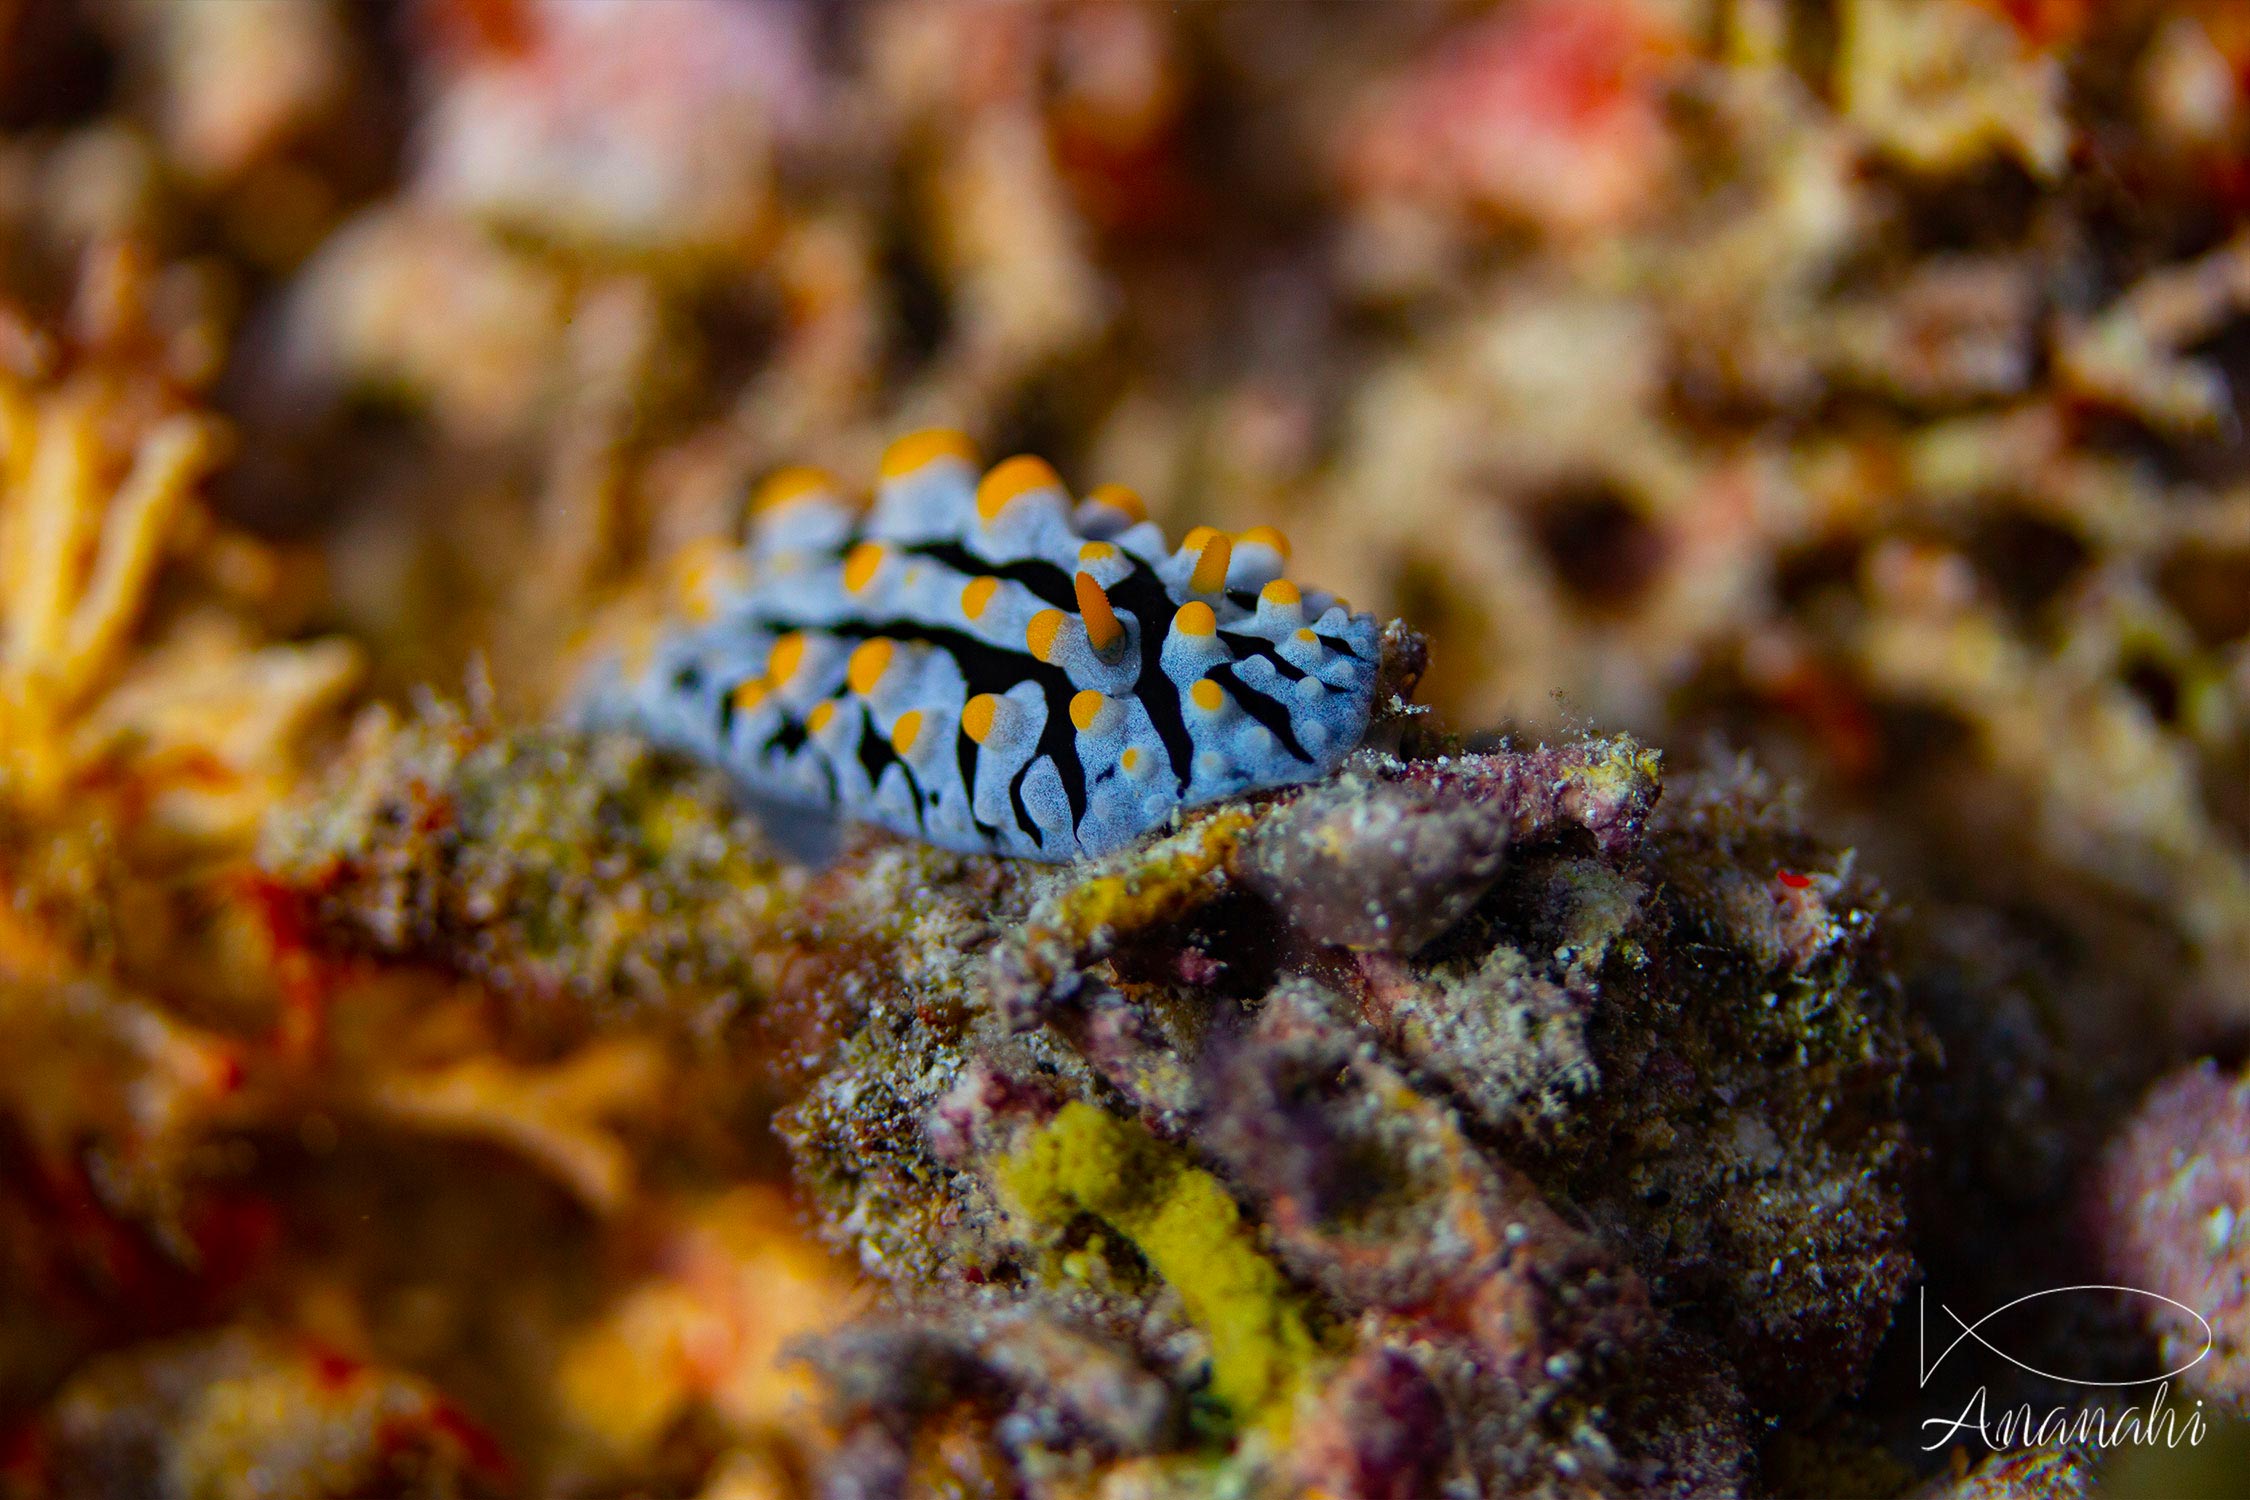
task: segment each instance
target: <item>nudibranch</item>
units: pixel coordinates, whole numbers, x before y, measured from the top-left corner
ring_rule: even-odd
[[[1286,580],[1287,540],[1267,526],[1233,535],[1199,526],[1172,548],[1130,489],[1102,485],[1074,503],[1053,468],[1033,456],[1012,457],[983,472],[969,439],[942,429],[900,438],[884,455],[872,508],[863,513],[825,473],[795,468],[769,478],[752,501],[746,547],[703,557],[682,571],[682,619],[631,662],[613,661],[597,673],[580,700],[588,721],[627,728],[725,768],[746,791],[765,800],[864,819],[949,848],[1049,860],[1103,854],[1164,823],[1175,809],[1325,775],[1361,740],[1373,711],[1379,650],[1378,624],[1332,595]]]

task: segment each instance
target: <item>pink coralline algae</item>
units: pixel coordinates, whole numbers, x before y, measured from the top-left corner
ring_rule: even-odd
[[[2250,1403],[2250,1230],[2243,1218],[2250,1210],[2250,1082],[2207,1061],[2174,1074],[2156,1086],[2104,1156],[2090,1213],[2098,1247],[2114,1280],[2181,1305],[2175,1307],[2148,1297],[2132,1299],[2160,1341],[2164,1369],[2188,1365],[2205,1345],[2208,1319],[2211,1353],[2180,1376],[2194,1390],[2233,1404]]]
[[[1680,45],[1657,9],[1638,0],[1539,0],[1469,27],[1373,105],[1347,156],[1349,174],[1377,195],[1392,193],[1450,208],[1505,212],[1566,233],[1611,228],[1647,204],[1672,153],[1662,117],[1662,93]]]

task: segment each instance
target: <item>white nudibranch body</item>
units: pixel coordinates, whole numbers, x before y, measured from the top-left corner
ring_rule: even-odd
[[[1174,809],[1323,775],[1360,741],[1372,712],[1380,637],[1375,619],[1283,578],[1288,543],[1265,526],[1234,536],[1199,526],[1174,550],[1129,490],[1105,485],[1074,505],[1053,470],[1036,458],[1014,457],[981,474],[967,438],[937,430],[904,437],[885,454],[873,509],[862,515],[825,475],[794,469],[768,480],[753,505],[747,548],[697,568],[683,583],[683,622],[635,662],[605,661],[579,698],[585,722],[626,727],[724,768],[757,797],[863,819],[950,848],[1050,860],[1103,854],[1162,824]]]

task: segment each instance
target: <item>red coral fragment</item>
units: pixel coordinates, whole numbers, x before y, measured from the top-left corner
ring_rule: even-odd
[[[334,1393],[342,1390],[363,1374],[366,1368],[363,1362],[334,1349],[315,1343],[308,1352],[315,1380],[324,1392]]]
[[[2098,0],[1982,0],[1985,4],[2004,15],[2032,46],[2040,50],[2050,50],[2074,43],[2087,29],[2093,18]]]
[[[290,884],[253,871],[242,874],[236,887],[241,901],[258,915],[273,951],[273,968],[280,981],[283,1004],[273,1043],[283,1057],[302,1062],[317,1056],[324,1036],[330,999],[360,965],[328,956],[317,946],[315,906],[323,889],[344,879],[346,873],[339,867],[308,883]]]
[[[120,1216],[103,1203],[83,1163],[38,1159],[0,1142],[0,1178],[14,1181],[17,1191],[0,1196],[0,1212],[16,1212],[28,1228],[25,1273],[44,1305],[61,1313],[98,1344],[135,1334],[184,1328],[219,1315],[253,1277],[271,1262],[282,1240],[280,1213],[268,1198],[244,1191],[205,1191],[194,1194],[178,1212],[177,1226],[188,1247],[184,1257],[169,1251],[153,1229]]]
[[[1856,686],[1840,674],[1809,664],[1788,672],[1767,689],[1768,698],[1782,712],[1799,721],[1819,744],[1827,760],[1847,780],[1863,781],[1878,769],[1881,759],[1880,733],[1873,715]]]
[[[44,1493],[50,1467],[48,1447],[43,1426],[35,1420],[26,1419],[0,1429],[0,1489],[20,1489],[28,1493]]]
[[[506,1487],[511,1481],[515,1470],[495,1436],[487,1429],[447,1402],[440,1401],[433,1404],[429,1417],[431,1428],[459,1448],[472,1468],[498,1484]]]
[[[480,1476],[504,1490],[511,1485],[515,1469],[492,1433],[447,1401],[433,1400],[418,1416],[387,1419],[378,1429],[374,1438],[377,1452],[387,1458],[425,1448],[434,1439],[458,1451],[467,1465]]]

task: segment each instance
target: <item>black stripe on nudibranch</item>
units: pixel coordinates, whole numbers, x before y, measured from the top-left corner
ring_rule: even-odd
[[[1310,762],[1312,758],[1298,740],[1287,710],[1278,700],[1244,682],[1233,665],[1223,664],[1211,669],[1206,675],[1211,680],[1219,683],[1250,716],[1274,735],[1283,748],[1300,761]]]
[[[912,543],[901,549],[906,555],[933,560],[967,577],[990,576],[1019,584],[1046,605],[1075,614],[1076,604],[1071,572],[1048,562],[1032,560],[995,561],[982,558],[958,543]]]
[[[1161,668],[1164,647],[1170,636],[1178,602],[1148,566],[1135,559],[1126,577],[1108,590],[1114,605],[1137,616],[1143,629],[1139,669],[1132,691],[1148,715],[1181,791],[1188,787],[1195,749],[1179,703],[1178,690]]]
[[[1258,657],[1268,661],[1285,680],[1296,681],[1308,675],[1300,668],[1283,657],[1274,643],[1258,637],[1222,630],[1218,636],[1237,660]]]
[[[957,728],[955,735],[955,757],[967,814],[977,831],[988,840],[996,836],[998,829],[982,820],[975,811],[975,791],[981,756],[980,747],[965,731]]]
[[[785,759],[794,759],[806,753],[810,740],[808,727],[800,718],[784,715],[779,723],[761,743],[759,753],[762,760],[771,760],[777,753]],[[838,774],[826,755],[813,745],[811,752],[814,763],[822,773],[829,801],[833,803],[840,799],[841,786]]]
[[[809,739],[807,727],[800,718],[785,716],[777,726],[766,738],[761,746],[762,752],[768,755],[779,752],[785,755],[794,755],[803,749]]]
[[[911,767],[874,723],[872,717],[862,707],[860,728],[856,749],[856,758],[868,778],[871,791],[879,789],[884,771],[894,765],[898,767],[906,783],[919,825],[927,826],[927,800],[919,780]]]

